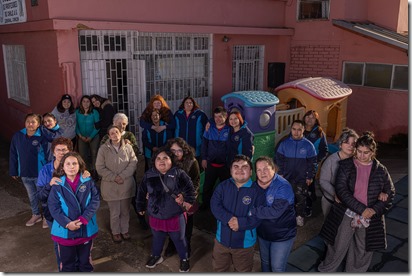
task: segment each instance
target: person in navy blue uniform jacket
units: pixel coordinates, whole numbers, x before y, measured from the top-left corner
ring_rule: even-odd
[[[149,128],[145,128],[142,133],[143,152],[145,157],[145,172],[151,167],[151,159],[154,152],[159,148],[166,145],[168,139],[173,138],[173,133],[171,129],[165,128],[158,133],[155,129]],[[154,109],[152,112],[151,120],[153,127],[157,127],[166,126],[165,122],[161,120],[160,114],[158,110]]]
[[[164,98],[160,95],[154,95],[150,100],[150,101],[140,117],[140,127],[149,130],[154,130],[158,133],[166,129],[174,133],[175,128],[176,124],[173,113]],[[166,124],[159,126],[154,126],[151,121],[151,118],[153,110],[158,110],[160,115],[160,119]]]
[[[26,226],[32,226],[36,223],[42,221],[42,218],[39,207],[40,202],[36,195],[37,193],[37,180],[39,172],[43,166],[47,163],[48,151],[48,143],[52,141],[54,137],[45,127],[41,125],[42,118],[39,114],[31,113],[26,115],[25,120],[25,128],[22,129],[14,134],[11,141],[9,155],[9,173],[12,178],[16,180],[20,177],[27,191],[33,216],[26,222]]]
[[[235,155],[240,154],[247,156],[252,159],[254,149],[254,145],[253,143],[254,139],[254,135],[248,127],[241,114],[239,111],[231,111],[228,119],[230,127],[229,138],[227,141],[228,154],[227,159],[227,164],[231,164],[232,161]]]
[[[257,180],[256,182],[265,192],[264,202],[257,207],[251,210],[250,215],[261,219],[261,222],[257,229],[262,272],[285,272],[288,259],[296,237],[297,232],[296,225],[296,216],[294,206],[294,195],[292,187],[288,181],[276,173],[276,167],[272,159],[266,156],[262,156],[257,159],[255,164]]]
[[[190,146],[194,148],[195,152],[195,156],[199,164],[201,163],[201,149],[202,139],[206,124],[208,120],[207,116],[200,107],[192,96],[186,96],[183,100],[180,106],[179,105],[179,110],[175,112],[174,117],[176,121],[175,137],[180,137],[184,139]]]
[[[303,121],[299,120],[294,120],[291,126],[291,133],[289,137],[281,142],[275,155],[275,162],[279,169],[278,174],[285,178],[292,185],[295,195],[295,202],[297,217],[297,226],[304,226],[304,220],[306,203],[306,199],[308,192],[308,186],[312,184],[315,173],[316,162],[317,158],[314,146],[310,141],[303,137],[304,127]]]
[[[213,194],[210,205],[213,214],[217,220],[217,227],[212,256],[212,264],[214,272],[229,272],[232,264],[235,272],[252,272],[253,266],[254,246],[257,238],[256,229],[259,223],[259,219],[254,216],[249,216],[250,210],[257,207],[258,203],[262,201],[263,193],[261,189],[251,180],[252,170],[252,164],[249,157],[242,155],[237,155],[233,160],[230,171],[232,177],[218,184]]]
[[[83,178],[82,175],[86,169],[86,165],[78,152],[70,152],[65,154],[57,171],[54,172],[53,176],[60,177],[62,183],[58,185],[52,185],[48,199],[48,205],[53,221],[51,230],[52,240],[58,243],[61,264],[60,267],[62,272],[89,272],[93,271],[93,266],[91,260],[91,252],[93,245],[93,239],[97,236],[98,230],[98,225],[96,219],[96,214],[100,204],[100,197],[99,192],[92,178]]]

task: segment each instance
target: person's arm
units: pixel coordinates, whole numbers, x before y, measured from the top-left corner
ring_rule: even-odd
[[[50,181],[52,179],[52,175],[49,174],[52,173],[48,171],[47,165],[46,165],[44,166],[43,166],[39,173],[37,180],[36,187],[37,185],[37,198],[43,203],[47,203],[47,200],[50,193],[51,188]]]
[[[101,176],[103,180],[108,181],[114,182],[117,175],[116,173],[109,169],[106,165],[106,160],[111,158],[110,157],[110,153],[104,149],[103,150],[104,145],[98,149],[98,151],[95,165],[97,173]],[[107,161],[112,163],[112,160]]]
[[[129,177],[133,176],[136,170],[138,160],[131,146],[126,144],[124,149],[128,157],[128,160],[124,160],[123,162],[129,161],[128,162],[128,163],[124,170],[119,173],[119,175],[123,180]]]
[[[106,142],[109,138],[108,134],[104,135],[100,142],[100,146],[106,143]]]
[[[246,134],[242,140],[243,146],[242,150],[242,154],[249,157],[250,158],[252,158],[253,152],[253,144],[254,136],[253,134],[249,129],[246,133]]]
[[[307,147],[306,167],[306,180],[308,184],[308,181],[312,181],[316,173],[317,163],[317,158],[316,151],[312,143],[310,143],[310,147]]]
[[[215,218],[225,224],[226,224],[230,221],[233,216],[234,218],[234,214],[230,212],[225,208],[223,204],[224,196],[224,190],[223,183],[225,182],[221,182],[215,189],[212,196],[210,203],[210,207],[211,211]]]
[[[166,129],[170,131],[174,132],[174,131],[176,127],[176,122],[173,114],[171,110],[168,111],[169,121],[166,126]],[[165,121],[163,117],[162,119],[164,121]]]
[[[283,148],[282,144],[280,144],[276,153],[275,154],[275,163],[278,167],[278,171],[277,173],[282,176],[283,176],[285,168],[285,166],[284,166],[286,158],[283,152]]]
[[[17,137],[15,133],[11,141],[9,152],[9,175],[15,179],[19,176],[18,170],[19,166],[18,164],[19,162],[18,156],[17,141]]]
[[[84,210],[79,219],[83,224],[87,224],[92,218],[96,213],[100,205],[100,194],[93,181],[94,180],[89,180],[87,184],[91,185],[90,190],[90,201],[89,203]]]
[[[198,161],[195,159],[194,158],[192,165],[189,170],[188,174],[192,181],[195,191],[195,196],[197,197],[199,193],[200,183],[200,169]]]
[[[64,214],[64,213],[61,206],[62,204],[60,199],[61,195],[60,195],[56,186],[52,186],[49,196],[48,195],[47,205],[49,209],[50,213],[54,220],[56,220],[59,224],[61,227],[65,228],[67,224],[71,222],[72,220]]]
[[[189,203],[192,204],[193,204],[196,199],[195,194],[195,189],[193,185],[193,183],[189,176],[182,170],[181,170],[178,176],[179,178],[179,188],[183,197],[184,201]]]
[[[381,171],[382,176],[381,179],[383,181],[383,185],[382,192],[388,195],[387,200],[385,201],[377,200],[374,205],[370,207],[375,211],[377,216],[380,216],[386,213],[392,205],[394,199],[395,193],[395,188],[393,182],[389,173],[386,167],[381,167],[383,168],[378,168],[383,171]]]
[[[140,184],[141,185],[138,185],[136,192],[136,198],[135,202],[136,206],[136,211],[140,213],[142,212],[144,213],[147,209],[147,180],[148,182],[147,178],[146,174],[145,174]]]
[[[94,121],[94,123],[98,122],[100,119],[99,112],[94,109],[93,110],[92,114]],[[93,124],[93,130],[89,137],[91,139],[92,139],[97,135],[99,134],[99,129],[96,129]]]
[[[101,117],[99,121],[97,122],[95,122],[95,128],[97,129],[106,128],[112,124],[112,121],[115,114],[115,112],[114,108],[112,104],[106,104],[102,110]]]
[[[322,130],[321,134],[320,141],[318,149],[319,151],[317,157],[317,162],[319,163],[327,156],[328,152],[328,144],[327,142],[325,133]]]
[[[209,138],[208,140],[209,135],[209,131],[205,131],[203,135],[201,149],[202,164],[201,164],[204,169],[206,169],[207,165],[208,155],[208,148]]]

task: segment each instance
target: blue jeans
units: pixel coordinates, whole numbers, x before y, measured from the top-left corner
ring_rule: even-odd
[[[261,266],[262,272],[285,272],[287,263],[293,244],[295,240],[295,237],[291,239],[284,241],[278,242],[274,242],[268,241],[258,237],[259,243],[260,254],[261,262]]]
[[[40,202],[37,196],[37,177],[21,177],[23,183],[25,187],[28,194],[29,199],[32,212],[33,215],[40,215],[39,206]]]

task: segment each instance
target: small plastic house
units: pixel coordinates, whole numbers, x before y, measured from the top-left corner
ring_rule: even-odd
[[[347,116],[347,102],[348,96],[352,93],[352,89],[347,85],[340,81],[332,78],[324,77],[310,77],[296,80],[279,86],[275,89],[276,94],[280,101],[280,105],[285,106],[289,109],[294,109],[304,107],[305,111],[314,110],[318,112],[320,117],[320,125],[324,130],[328,138],[328,141],[336,141],[340,135],[342,131],[346,126]]]

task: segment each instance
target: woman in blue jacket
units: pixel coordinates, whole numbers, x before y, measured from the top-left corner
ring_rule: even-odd
[[[93,266],[91,262],[91,252],[93,243],[93,239],[97,236],[98,231],[98,227],[96,219],[96,214],[100,204],[99,193],[92,178],[84,178],[80,175],[86,171],[86,165],[77,151],[65,154],[57,171],[53,174],[61,178],[61,184],[52,186],[48,199],[48,205],[53,221],[51,232],[52,240],[58,243],[60,262],[60,271],[65,272],[89,272],[93,271]]]
[[[203,134],[205,130],[205,126],[208,120],[207,116],[200,108],[200,107],[193,97],[188,96],[183,99],[178,111],[174,115],[176,122],[175,137],[180,137],[184,139],[189,145],[195,149],[195,156],[199,164],[201,163],[201,147]]]
[[[48,130],[41,125],[42,118],[39,114],[31,113],[26,115],[25,122],[25,128],[15,133],[12,138],[10,146],[9,159],[9,173],[12,178],[16,180],[20,177],[27,191],[33,216],[26,222],[26,226],[31,226],[43,220],[39,208],[39,201],[36,195],[37,191],[36,185],[39,171],[47,163],[48,151],[48,143],[52,141],[53,137],[48,135]]]
[[[257,217],[261,222],[257,229],[261,261],[262,272],[285,272],[289,254],[290,254],[297,233],[296,226],[296,216],[294,208],[294,195],[292,187],[287,180],[277,174],[275,165],[272,159],[266,156],[261,156],[256,161],[255,165],[256,169],[257,183],[265,192],[265,202],[260,206],[251,210],[250,214]]]
[[[248,127],[241,114],[239,111],[232,111],[229,115],[228,120],[230,127],[229,138],[227,141],[227,147],[228,151],[227,162],[228,166],[232,163],[233,157],[239,154],[244,155],[248,157],[252,160],[254,149],[253,140],[254,142],[254,135]]]

